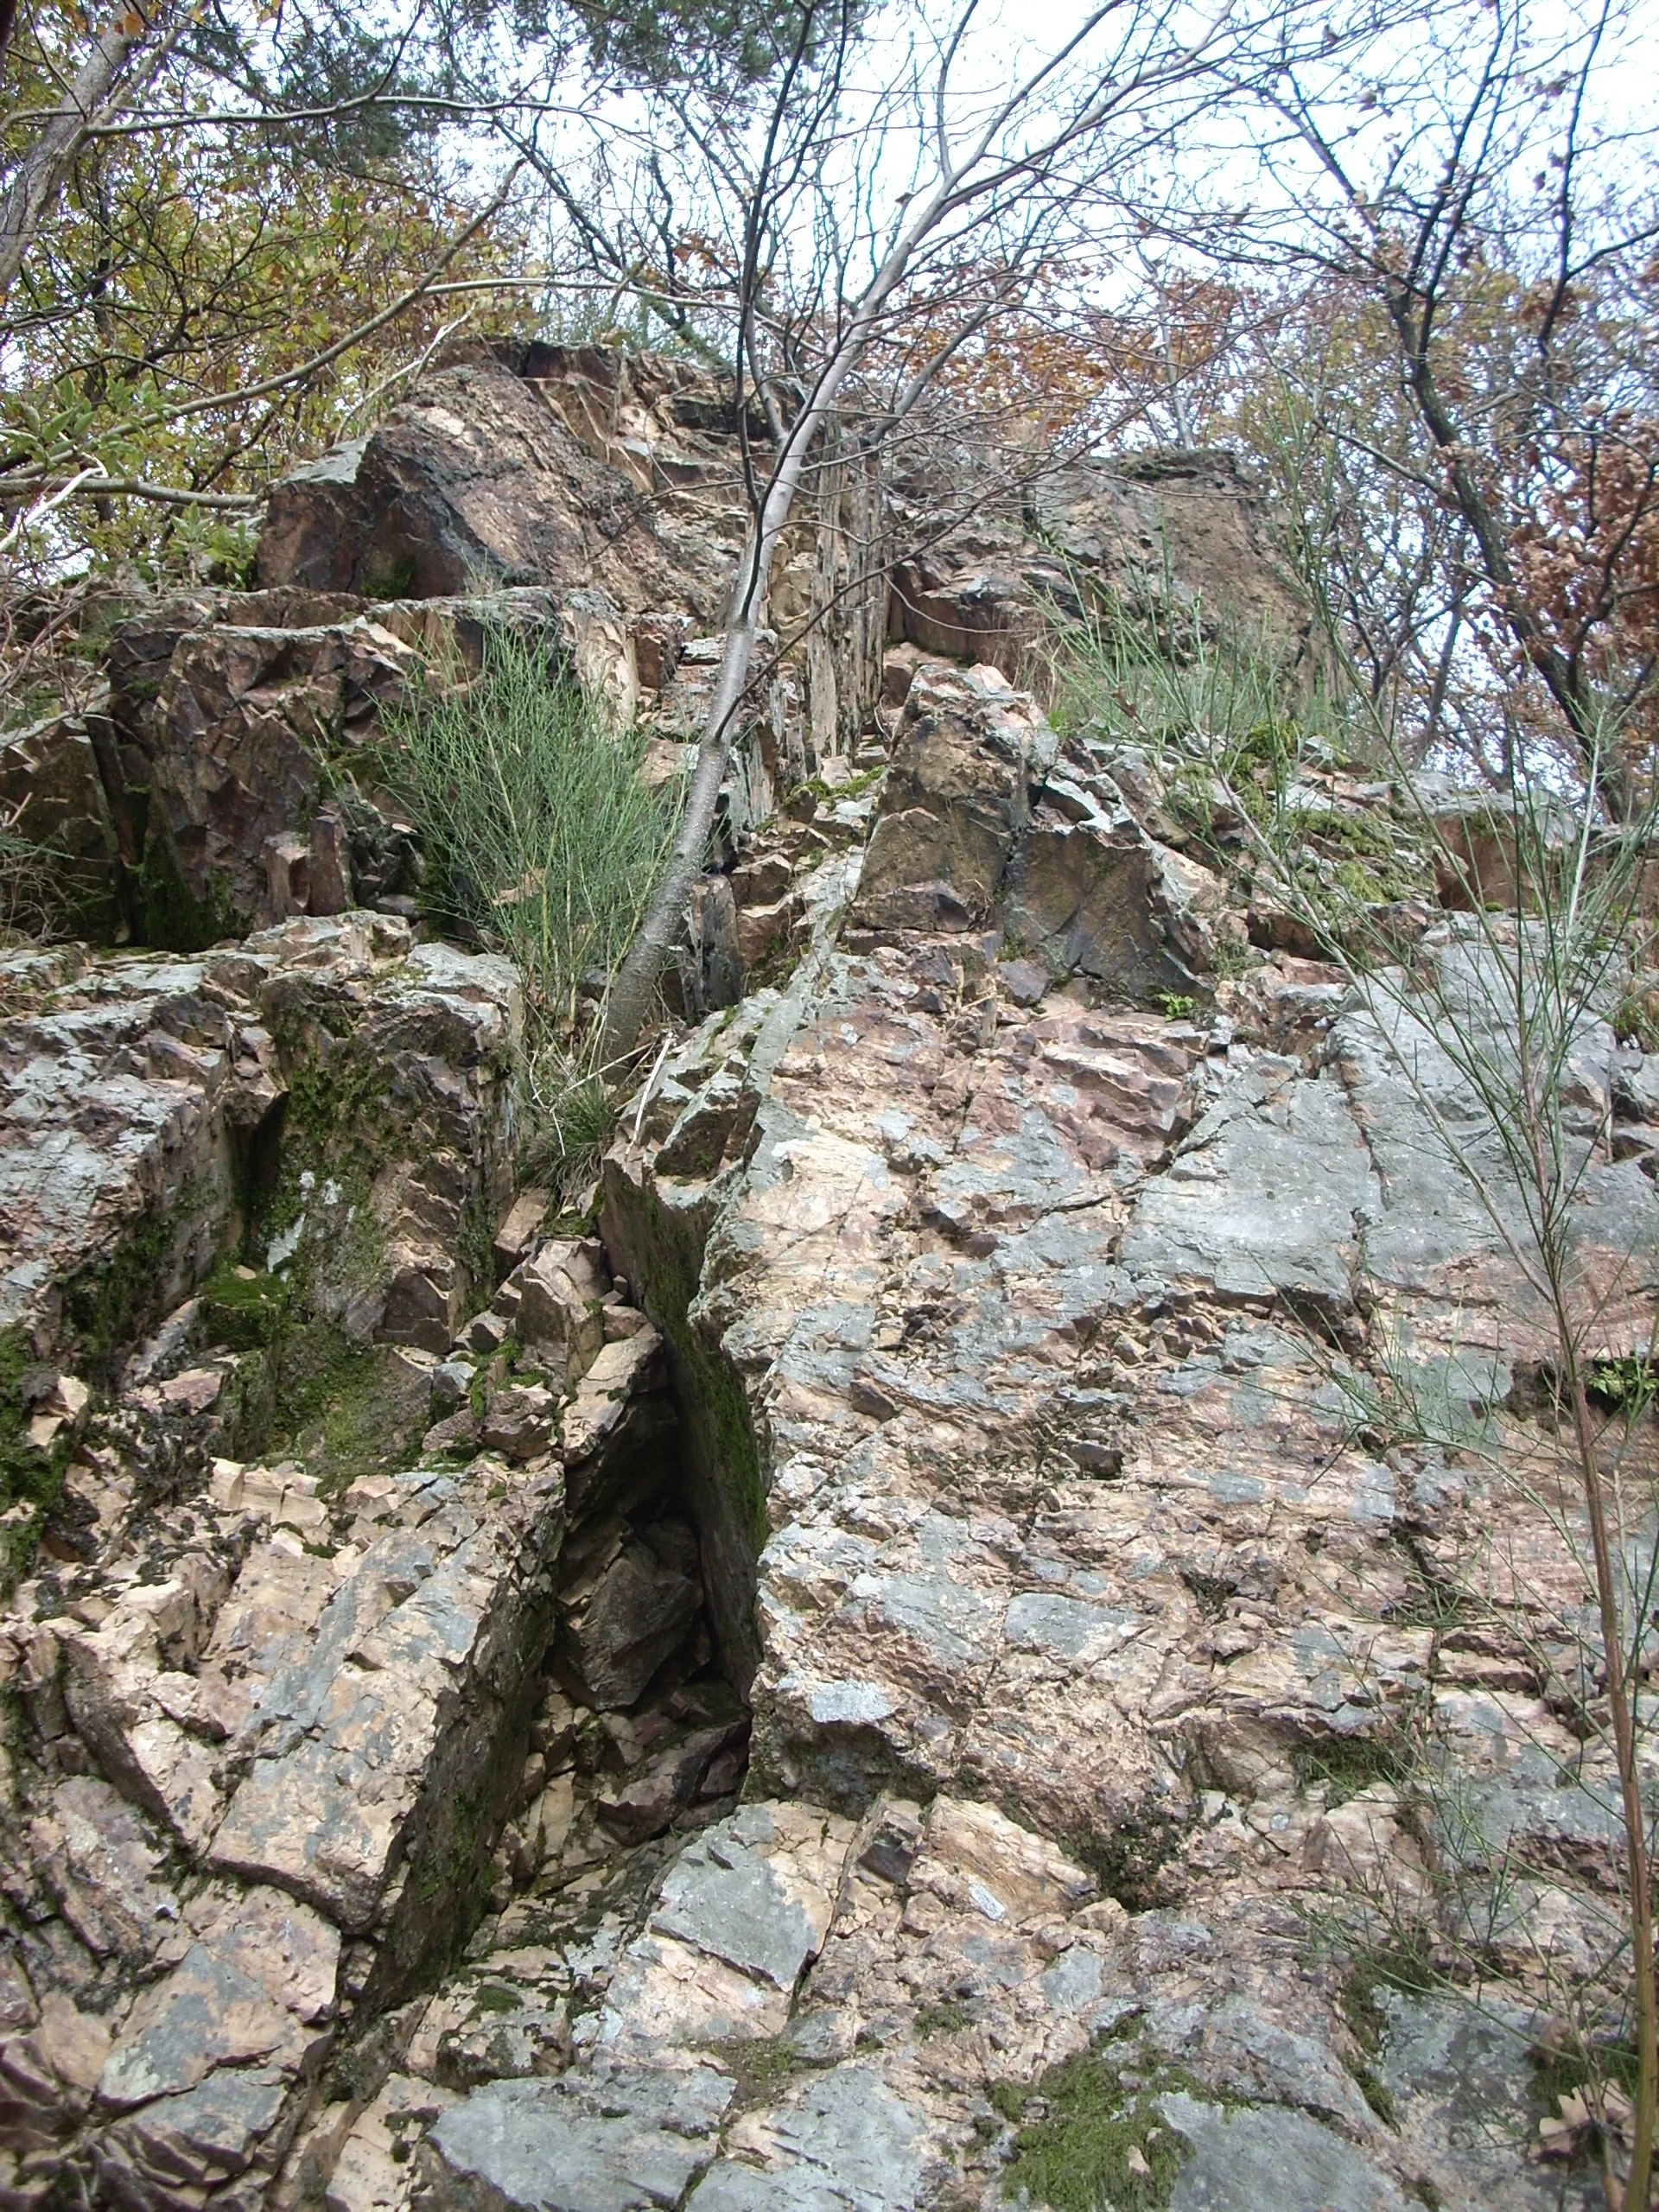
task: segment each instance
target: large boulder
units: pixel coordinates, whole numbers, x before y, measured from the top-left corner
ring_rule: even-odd
[[[994,668],[955,671],[936,664],[919,671],[910,690],[861,878],[854,917],[865,925],[881,928],[967,929],[988,918],[1011,853],[1031,818],[1032,805],[1057,750],[1053,734],[1027,697],[1014,692]]]
[[[1147,616],[1201,607],[1207,620],[1244,632],[1281,658],[1295,662],[1306,653],[1313,621],[1275,540],[1271,513],[1261,490],[1231,450],[1208,448],[1089,459],[1039,476],[1029,491],[1030,525],[1064,569]]]
[[[1084,459],[1039,473],[1021,491],[1009,484],[1006,455],[954,456],[949,469],[920,466],[900,486],[900,512],[922,543],[893,568],[888,635],[932,653],[995,666],[1017,683],[1041,677],[1052,623],[1080,619],[1086,603],[1116,602],[1137,620],[1188,620],[1198,608],[1205,627],[1242,630],[1292,670],[1310,659],[1311,619],[1281,556],[1266,503],[1230,450],[1208,449]],[[940,533],[936,517],[957,506],[964,467],[981,472],[987,493],[955,527]]]
[[[328,782],[331,755],[349,753],[371,729],[375,708],[402,693],[420,661],[383,626],[361,619],[343,625],[293,629],[214,626],[181,637],[153,709],[154,751],[149,765],[149,816],[143,874],[148,936],[188,949],[283,916],[298,900],[273,899],[270,844],[295,830],[308,833]],[[394,862],[386,890],[406,887]]]
[[[123,853],[98,759],[94,731],[108,743],[102,700],[86,715],[57,714],[0,736],[0,828],[35,850],[33,860],[10,861],[0,885],[0,925],[36,927],[43,921],[69,925],[69,931],[106,938],[119,933],[124,920]]]
[[[348,591],[388,600],[454,596],[502,586],[538,585],[563,594],[599,582],[633,608],[684,605],[701,627],[713,619],[731,556],[713,538],[702,544],[696,569],[663,539],[640,493],[652,488],[650,445],[642,442],[645,483],[626,443],[597,435],[591,407],[558,406],[550,385],[487,353],[438,372],[367,438],[349,442],[274,487],[257,557],[260,583]],[[588,435],[578,435],[567,416],[573,409]]]
[[[329,921],[301,919],[206,959],[12,956],[0,1087],[0,1329],[23,1331],[38,1357],[75,1358],[107,1369],[159,1314],[193,1288],[227,1247],[264,1239],[263,1257],[304,1279],[309,1300],[353,1336],[446,1348],[467,1306],[468,1220],[499,1213],[511,1160],[508,1065],[521,1013],[516,974],[505,962],[415,944],[406,924],[359,912]]]

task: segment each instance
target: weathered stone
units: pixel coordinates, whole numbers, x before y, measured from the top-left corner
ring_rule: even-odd
[[[310,823],[308,888],[308,911],[321,916],[338,915],[349,910],[353,904],[350,855],[343,821],[337,811],[324,807],[315,814]]]
[[[366,440],[353,441],[275,487],[259,550],[259,581],[420,600],[465,594],[484,581],[495,585],[543,585],[568,592],[595,582],[630,587],[634,606],[671,604],[682,578],[638,504],[635,485],[571,429],[540,379],[487,357],[441,372]],[[718,567],[703,580],[702,607],[711,615],[724,580]],[[556,370],[557,356],[546,348],[533,366]],[[623,528],[632,543],[616,543]]]
[[[704,2064],[676,2066],[667,2058],[659,2068],[619,2066],[556,2081],[495,2082],[443,2113],[428,2140],[430,2182],[451,2205],[478,2212],[671,2212],[713,2158],[720,2121],[734,2093],[729,2077]]]
[[[823,1945],[835,1908],[841,1873],[854,1833],[851,1824],[804,1806],[763,1804],[744,1807],[688,1844],[663,1882],[645,1932],[630,1946],[610,1986],[599,2031],[601,2042],[658,2044],[766,2037],[782,2032],[801,1972]]]
[[[1296,2113],[1252,2108],[1231,2113],[1177,2091],[1160,2100],[1166,2121],[1191,2150],[1170,2201],[1174,2212],[1252,2212],[1268,2201],[1289,2212],[1405,2212],[1407,2200],[1393,2179],[1360,2156],[1340,2138]]]
[[[521,1293],[516,1319],[517,1332],[531,1356],[550,1370],[556,1382],[567,1388],[578,1382],[592,1363],[604,1340],[598,1305],[607,1285],[590,1249],[578,1242],[547,1242],[511,1278]]]
[[[677,942],[664,988],[685,1021],[696,1022],[709,1014],[736,1004],[744,994],[745,961],[737,910],[731,883],[723,874],[702,877],[691,893],[680,941]]]
[[[562,2072],[569,2057],[571,2046],[569,2024],[563,2005],[551,2011],[509,2001],[514,1993],[490,1985],[483,1993],[486,2005],[470,2022],[449,2030],[440,2038],[437,2057],[438,2081],[450,2089],[465,2090],[488,2081],[554,2075]]]
[[[403,925],[357,914],[333,921],[300,920],[249,941],[239,953],[191,961],[129,956],[91,964],[37,1008],[10,1016],[0,1113],[0,1325],[27,1318],[45,1350],[85,1326],[76,1315],[98,1312],[100,1360],[121,1352],[207,1274],[233,1215],[244,1134],[261,1127],[292,1078],[343,1050],[401,1109],[374,1133],[385,1169],[369,1194],[329,1184],[331,1144],[357,1142],[351,1128],[325,1121],[283,1128],[289,1157],[309,1146],[312,1163],[292,1169],[296,1214],[278,1246],[278,1261],[306,1274],[315,1301],[362,1336],[449,1337],[466,1287],[452,1247],[469,1192],[491,1198],[505,1172],[506,1060],[518,1017],[517,978],[505,963],[411,944]],[[397,1281],[418,1281],[436,1313],[435,1327],[391,1304]],[[443,1209],[435,1212],[438,1174],[448,1177]],[[121,1285],[125,1307],[111,1302],[110,1284]]]
[[[19,881],[8,918],[12,925],[35,926],[48,921],[58,933],[83,932],[107,941],[124,933],[124,887],[121,844],[86,716],[56,715],[0,737],[0,817],[16,836],[41,850],[45,857],[36,882]]]
[[[640,1842],[662,1833],[677,1815],[697,1798],[722,1793],[705,1788],[705,1780],[721,1754],[740,1751],[747,1740],[747,1721],[738,1721],[721,1728],[697,1731],[620,1786],[601,1793],[595,1801],[595,1815],[607,1831],[626,1843]],[[741,1755],[734,1764],[741,1773]]]
[[[420,1896],[421,1870],[482,1842],[459,1826],[464,1796],[500,1788],[496,1768],[512,1752],[546,1632],[547,1617],[536,1573],[540,1554],[556,1540],[563,1503],[556,1479],[521,1492],[514,1511],[485,1521],[457,1498],[423,1521],[418,1534],[391,1533],[372,1544],[319,1617],[314,1637],[261,1688],[247,1736],[255,1757],[213,1839],[212,1863],[245,1876],[274,1881],[315,1902],[351,1933],[374,1926],[394,1871],[404,1861],[410,1869],[383,1939],[376,1972],[393,1996],[444,1938],[444,1915]],[[451,1893],[445,1904],[452,1915],[463,1901]]]
[[[1123,1265],[1132,1272],[1205,1281],[1223,1297],[1264,1299],[1282,1294],[1317,1300],[1335,1314],[1351,1310],[1363,1229],[1381,1208],[1376,1173],[1339,1083],[1329,1076],[1310,1084],[1283,1064],[1234,1088],[1192,1130],[1165,1176],[1148,1187],[1138,1204],[1122,1248]]]
[[[601,1474],[626,1480],[636,1455],[627,1448],[626,1430],[635,1430],[640,1449],[661,1459],[664,1405],[657,1395],[665,1377],[663,1339],[649,1325],[624,1337],[603,1342],[591,1361],[563,1414],[561,1434],[572,1498],[587,1515],[610,1500],[600,1486]]]
[[[609,1541],[593,1547],[578,1575],[562,1589],[560,1655],[582,1700],[599,1711],[627,1707],[639,1697],[659,1665],[678,1647],[702,1602],[699,1582],[662,1560],[652,1548],[620,1527]]]
[[[266,909],[272,922],[280,923],[309,910],[311,857],[310,843],[290,832],[266,837],[263,849],[267,877]]]
[[[149,1961],[176,1918],[177,1902],[164,1878],[166,1851],[115,1789],[98,1778],[86,1776],[67,1777],[54,1791],[49,1811],[30,1825],[29,1835],[41,1875],[68,1922],[90,1950],[100,1956],[113,1955],[135,1964]]]
[[[493,1241],[493,1253],[498,1270],[505,1276],[524,1259],[540,1227],[548,1208],[550,1195],[545,1189],[530,1188],[518,1192],[499,1224]]]
[[[994,669],[921,671],[908,696],[861,876],[854,918],[878,928],[968,928],[988,917],[1011,851],[1029,822],[1033,800],[1055,753],[1057,741],[1028,699],[1012,691]]]
[[[1227,449],[1165,450],[1085,460],[1046,474],[1031,489],[1032,514],[1052,556],[1090,575],[1094,587],[1145,615],[1166,618],[1171,594],[1184,610],[1197,607],[1203,619],[1266,641],[1294,669],[1307,663],[1308,614],[1274,539],[1271,516],[1253,491],[1239,456]]]
[[[739,2123],[732,2134],[732,2147],[744,2155],[723,2158],[700,2183],[690,2201],[698,2212],[908,2212],[923,2199],[932,2147],[925,2113],[893,2094],[870,2066],[842,2065],[805,2084],[772,2111]]]
[[[337,1929],[304,1906],[267,1889],[217,1897],[217,1914],[197,1916],[201,1934],[171,1974],[138,1999],[99,2079],[99,2100],[120,2110],[194,2089],[218,2068],[260,2063],[289,2073],[302,2063],[313,2030],[331,2017],[340,1938]]]
[[[1219,914],[1224,902],[1221,885],[1204,869],[1153,842],[1124,808],[1108,814],[1089,801],[1090,813],[1077,821],[1046,799],[1010,858],[1000,906],[1009,944],[1028,952],[1058,980],[1076,973],[1087,977],[1108,997],[1147,998],[1160,993],[1190,995],[1209,960],[1210,939],[1204,913]]]
[[[1169,2130],[1174,2205],[1543,2206],[1559,2177],[1522,2156],[1535,2129],[1536,2000],[1617,1996],[1608,1905],[1621,1878],[1605,1747],[1562,1726],[1592,1695],[1580,1567],[1535,1499],[1483,1490],[1481,1457],[1380,1433],[1368,1393],[1430,1384],[1465,1433],[1551,1449],[1526,1407],[1551,1340],[1504,1240],[1522,1221],[1503,1161],[1421,1014],[1435,980],[1475,1005],[1492,1065],[1513,1057],[1482,963],[1529,939],[1394,901],[1414,999],[1378,1020],[1333,970],[1283,955],[1248,968],[1232,894],[1198,868],[1182,753],[1058,739],[995,669],[948,670],[906,644],[872,729],[880,498],[826,454],[823,500],[781,555],[767,639],[678,982],[691,1015],[742,987],[733,950],[798,966],[658,1055],[606,1165],[604,1242],[537,1243],[544,1198],[508,1210],[513,979],[374,913],[308,916],[191,963],[10,953],[3,1200],[23,1193],[18,1433],[67,1464],[63,1497],[0,1639],[14,1709],[0,2006],[0,2193],[79,2195],[154,2212],[695,2203],[704,2212],[888,2212],[995,2194],[1009,2088],[1066,2104],[1052,2069],[1093,2050]],[[647,719],[671,774],[710,696],[734,425],[702,372],[530,348],[446,371],[355,455],[277,496],[270,559],[459,558],[536,576],[499,608],[592,692]],[[482,653],[482,611],[445,600],[362,602],[291,589],[143,609],[112,657],[111,750],[91,735],[118,840],[127,785],[161,795],[146,890],[212,934],[237,868],[283,906],[388,896],[392,832],[282,798],[279,766],[313,739],[347,766],[417,659]],[[1303,640],[1237,483],[1211,456],[1078,470],[1031,493],[1054,543],[993,493],[950,545],[901,572],[897,616],[1012,670],[1039,600],[1096,582],[1134,607],[1169,590],[1208,629],[1253,607],[1293,686]],[[1659,1219],[1638,1163],[1646,1073],[1588,1008],[1563,1074],[1574,1266],[1598,1301],[1598,1362],[1647,1343]],[[1439,1955],[1477,1929],[1484,2003],[1510,2040],[1482,2041],[1448,2001],[1358,1998],[1306,1925],[1373,1941],[1380,1904]],[[1320,866],[1396,816],[1389,791],[1311,765],[1289,795]],[[1489,1537],[1478,1618],[1427,1598],[1472,1529]],[[1434,1118],[1465,1135],[1505,1218],[1483,1222]],[[470,1464],[404,1468],[423,1421]],[[1408,1719],[1422,1801],[1387,1781]],[[1211,856],[1244,830],[1210,797]],[[40,1132],[73,1137],[60,1194]],[[1621,1479],[1648,1479],[1639,1422]]]
[[[522,1464],[545,1453],[552,1440],[557,1402],[552,1393],[540,1386],[515,1386],[494,1394],[486,1405],[479,1435],[485,1449],[500,1452],[509,1460]]]

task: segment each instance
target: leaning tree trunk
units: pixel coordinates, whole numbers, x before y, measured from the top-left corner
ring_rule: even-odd
[[[135,13],[124,14],[114,26],[99,35],[92,51],[67,88],[60,107],[20,161],[0,201],[0,299],[9,291],[39,232],[56,205],[69,171],[85,143],[89,127],[101,117],[117,92],[130,92],[134,87],[119,86],[130,56],[160,29],[159,10],[145,21]]]
[[[808,454],[867,339],[868,319],[855,320],[818,386],[788,431],[758,513],[752,520],[734,588],[737,596],[727,627],[723,653],[677,837],[639,933],[617,973],[607,998],[602,1033],[601,1060],[613,1066],[632,1052],[657,1003],[658,989],[707,855],[721,788],[739,730],[773,560],[794,502]]]

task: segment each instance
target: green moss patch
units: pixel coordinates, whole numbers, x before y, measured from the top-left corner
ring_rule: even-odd
[[[783,2096],[806,2063],[785,2037],[754,2040],[735,2039],[709,2046],[709,2053],[732,2076],[735,2085],[732,2113],[774,2104]]]
[[[1297,1780],[1302,1786],[1324,1785],[1327,1807],[1339,1806],[1378,1783],[1398,1783],[1404,1779],[1411,1766],[1411,1747],[1403,1727],[1386,1727],[1326,1738],[1296,1751],[1293,1764]]]
[[[277,1352],[275,1415],[268,1450],[271,1456],[301,1459],[325,1496],[337,1495],[361,1476],[393,1473],[409,1465],[429,1420],[425,1379],[404,1363],[393,1347],[359,1344],[326,1319],[312,1318],[294,1325]]]
[[[1004,2115],[1020,2123],[1002,2185],[1007,2197],[1027,2196],[1058,2212],[1097,2212],[1109,2204],[1117,2212],[1160,2212],[1169,2204],[1185,2150],[1159,2110],[1158,2098],[1170,2088],[1191,2086],[1171,2070],[1159,2069],[1154,2079],[1129,2082],[1116,2060],[1118,2046],[1109,2043],[1048,2069],[1028,2094],[1008,2084],[999,2084],[994,2101]]]
[[[1158,1877],[1162,1867],[1179,1849],[1185,1831],[1179,1821],[1150,1818],[1140,1824],[1124,1823],[1108,1834],[1091,1832],[1067,1838],[1067,1848],[1098,1878],[1103,1895],[1116,1899],[1134,1912],[1147,1910],[1158,1903]]]
[[[193,1193],[186,1190],[165,1216],[149,1217],[134,1225],[106,1256],[90,1265],[66,1287],[64,1303],[74,1350],[74,1363],[100,1383],[110,1381],[116,1363],[159,1315],[168,1286],[168,1266],[182,1221],[192,1211]]]
[[[238,909],[219,878],[212,878],[208,896],[199,898],[185,882],[171,839],[163,824],[152,823],[133,889],[134,922],[141,942],[182,955],[200,951],[228,938],[245,936],[253,925],[253,917]]]
[[[0,1522],[0,1590],[9,1589],[29,1562],[45,1521],[60,1492],[64,1471],[73,1448],[73,1437],[67,1425],[47,1448],[33,1443],[29,1434],[34,1378],[45,1371],[36,1369],[24,1328],[17,1324],[0,1332],[0,1515],[21,1506],[31,1509],[28,1517]]]
[[[289,1313],[289,1289],[283,1278],[227,1262],[216,1268],[199,1292],[205,1342],[239,1352],[270,1348],[278,1344],[286,1328]]]

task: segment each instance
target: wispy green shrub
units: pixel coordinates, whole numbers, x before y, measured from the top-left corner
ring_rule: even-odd
[[[16,825],[22,811],[21,803],[8,812],[0,809],[0,931],[29,937],[47,934],[61,918],[67,904],[64,866],[60,855],[20,833]]]
[[[1182,605],[1171,589],[1151,611],[1084,598],[1082,615],[1055,619],[1047,649],[1052,721],[1064,731],[1139,747],[1166,775],[1194,760],[1245,787],[1283,792],[1301,761],[1329,766],[1363,749],[1363,732],[1338,699],[1290,667],[1273,640],[1237,630],[1219,633],[1196,601]]]
[[[604,1137],[606,1071],[595,1058],[606,981],[638,929],[672,837],[680,795],[674,789],[649,790],[639,773],[646,738],[550,667],[546,638],[491,629],[476,676],[452,670],[432,681],[414,703],[387,718],[403,758],[408,803],[427,857],[427,906],[445,926],[507,955],[522,970],[526,1001],[525,1082],[527,1164],[571,1179]]]

